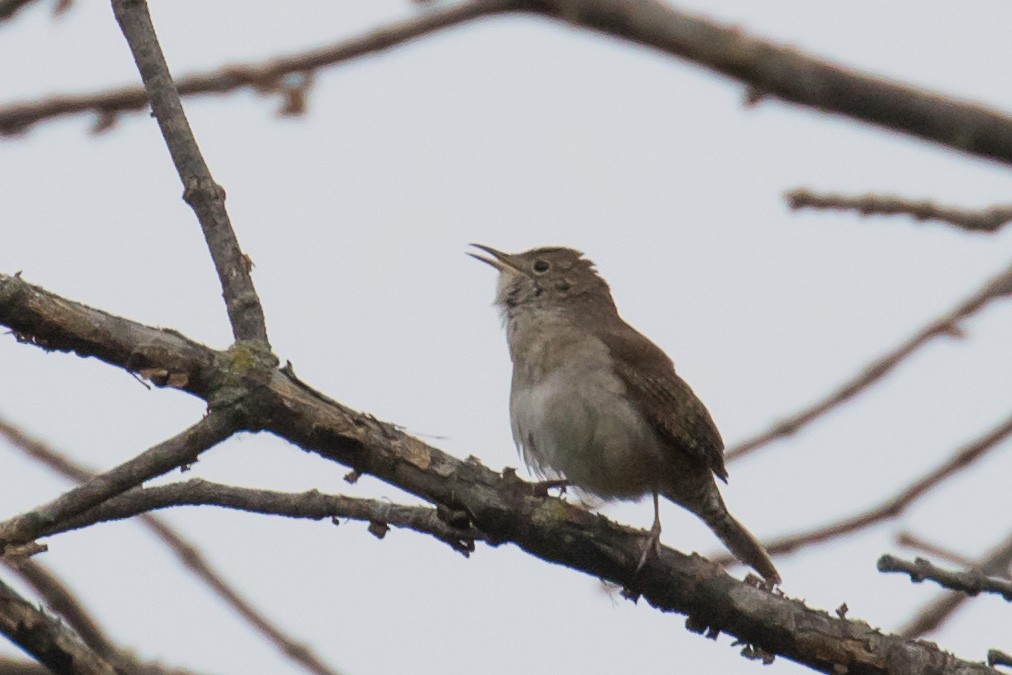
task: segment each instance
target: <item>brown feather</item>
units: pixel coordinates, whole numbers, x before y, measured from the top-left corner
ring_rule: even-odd
[[[629,330],[612,330],[597,333],[614,357],[616,372],[627,388],[629,397],[637,402],[641,412],[672,452],[678,452],[710,469],[715,475],[725,482],[728,476],[723,456],[724,445],[718,430],[705,406],[683,379],[677,375],[672,362],[665,353],[648,339],[629,327]]]

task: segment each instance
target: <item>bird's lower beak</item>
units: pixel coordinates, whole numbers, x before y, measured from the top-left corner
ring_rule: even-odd
[[[476,259],[486,263],[492,266],[500,272],[506,271],[519,272],[521,271],[517,264],[513,261],[513,256],[484,245],[472,243],[470,245],[490,255],[491,258],[469,252],[467,254]]]

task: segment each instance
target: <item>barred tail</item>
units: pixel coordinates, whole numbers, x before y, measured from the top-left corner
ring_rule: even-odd
[[[690,507],[680,500],[671,499],[677,503],[686,506],[700,517],[739,560],[756,570],[768,582],[775,585],[781,584],[781,578],[765,549],[749,531],[729,513],[715,485],[711,483],[711,487]]]

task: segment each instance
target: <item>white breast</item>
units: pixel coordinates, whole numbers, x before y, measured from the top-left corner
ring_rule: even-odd
[[[545,475],[561,476],[583,489],[606,498],[636,498],[650,491],[660,476],[662,451],[656,436],[626,397],[625,386],[611,368],[611,358],[605,344],[588,334],[583,340],[557,346],[541,356],[539,367],[527,367],[523,377],[515,374],[511,396],[511,417],[514,439],[528,464]]]

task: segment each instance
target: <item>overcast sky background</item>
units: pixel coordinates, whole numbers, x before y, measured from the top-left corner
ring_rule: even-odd
[[[879,129],[772,101],[745,110],[741,85],[660,53],[532,17],[501,17],[465,25],[319,73],[305,118],[276,119],[276,102],[250,92],[183,101],[253,270],[274,348],[306,381],[344,403],[396,423],[460,458],[473,454],[494,469],[519,465],[508,426],[509,359],[493,300],[495,273],[463,254],[471,240],[512,252],[551,243],[578,247],[599,264],[624,317],[669,353],[732,444],[825,393],[1007,266],[1012,235],[976,236],[903,218],[863,220],[851,214],[790,213],[781,196],[788,189],[891,193],[975,208],[1010,201],[1010,169]],[[295,522],[207,508],[165,512],[255,604],[347,674],[475,672],[758,672],[723,635],[715,643],[685,631],[684,618],[625,601],[591,578],[503,546],[464,558],[430,538],[396,529],[379,542],[359,523]],[[22,138],[0,139],[0,198],[5,206],[0,269],[74,300],[225,348],[231,337],[215,273],[154,120],[138,113],[101,136],[90,136],[87,115],[41,125]],[[760,537],[795,531],[879,502],[1006,417],[1012,397],[1012,309],[1006,301],[966,322],[966,339],[936,341],[851,405],[731,467],[724,494],[732,511]],[[829,60],[1012,111],[1012,6],[1005,2],[767,3],[687,0],[678,4]],[[301,673],[192,580],[136,523],[117,523],[51,538],[43,560],[68,579],[115,638],[142,656],[207,673]],[[938,592],[874,570],[879,554],[898,551],[893,536],[905,529],[976,558],[1010,533],[1012,455],[1007,444],[897,519],[849,538],[777,559],[787,594],[829,611],[846,601],[852,616],[892,631]],[[0,336],[0,414],[92,467],[109,468],[190,425],[203,413],[203,402],[172,390],[147,390],[127,373],[98,362],[21,345]],[[153,2],[155,26],[175,75],[333,43],[421,10],[404,2],[176,2]],[[0,104],[140,82],[107,2],[80,2],[56,21],[42,2],[0,27]],[[374,479],[344,483],[345,470],[267,435],[243,435],[205,454],[187,475],[239,485],[415,500]],[[1012,648],[1012,609],[998,597],[978,598],[932,639],[966,659],[983,660],[987,647]],[[56,497],[68,485],[1,444],[0,518]],[[666,504],[663,543],[684,551],[719,551],[718,541],[691,516]],[[620,522],[648,528],[652,512],[648,500],[603,509]],[[809,672],[781,658],[767,672]]]

